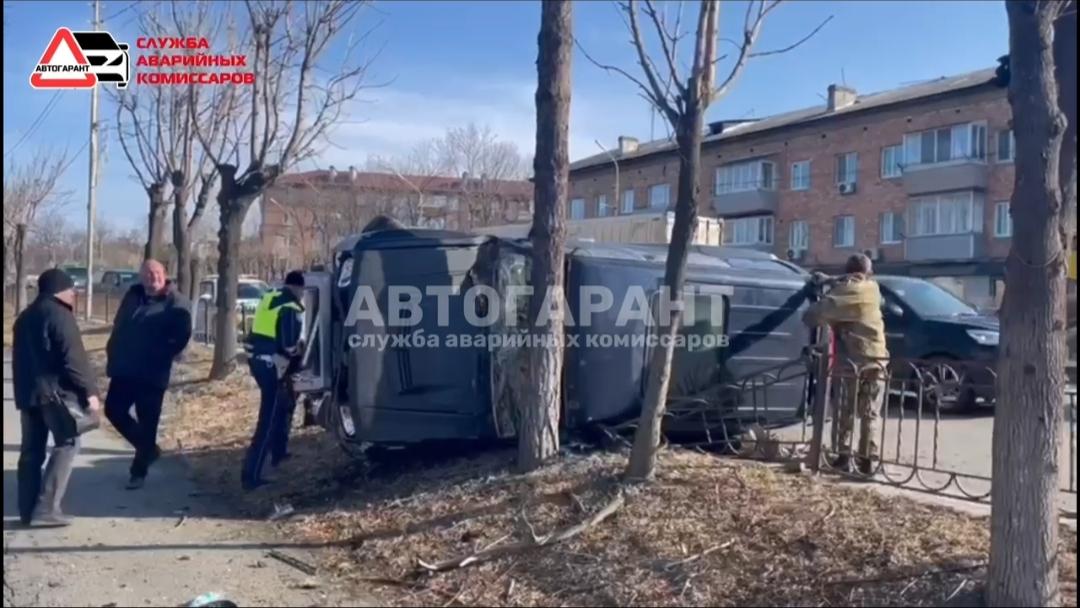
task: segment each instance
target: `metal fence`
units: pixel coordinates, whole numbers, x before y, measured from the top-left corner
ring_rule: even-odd
[[[668,441],[734,456],[775,461],[800,462],[812,470],[971,501],[988,502],[992,485],[992,448],[996,375],[992,365],[985,362],[898,359],[863,366],[809,350],[801,357],[740,378],[716,384],[707,395],[670,398],[664,424]],[[1076,390],[1072,387],[1061,396],[1064,418],[1059,456],[1063,513],[1075,517],[1077,492],[1076,467]],[[879,417],[866,440],[862,440],[862,417],[857,410],[861,399],[865,404],[864,412],[877,412]],[[852,422],[851,438],[842,435],[848,415]],[[615,429],[624,431],[637,423],[633,419]]]
[[[199,301],[193,311],[193,339],[208,345],[215,343],[216,333],[216,310],[214,306],[208,306]],[[254,313],[244,307],[239,307],[236,314],[237,318],[237,335],[238,341],[242,342],[250,333],[254,319]]]

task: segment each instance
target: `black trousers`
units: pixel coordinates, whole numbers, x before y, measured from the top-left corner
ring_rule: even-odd
[[[245,488],[254,488],[262,483],[262,473],[268,457],[272,466],[277,466],[286,455],[291,425],[296,405],[291,385],[286,381],[279,380],[274,364],[265,360],[253,358],[249,363],[249,368],[260,390],[260,408],[256,428],[242,467],[242,483]]]
[[[18,504],[21,521],[28,524],[35,512],[58,515],[79,447],[78,438],[59,439],[56,433],[48,427],[47,420],[37,408],[20,411],[21,423],[21,445],[18,466]],[[54,447],[43,475],[42,468],[46,461],[49,434],[53,435]]]
[[[138,380],[122,378],[115,378],[110,381],[105,404],[105,412],[107,417],[120,434],[134,447],[136,452],[130,471],[132,477],[146,477],[151,463],[156,459],[158,451],[156,440],[165,390]],[[135,408],[136,418],[132,418],[130,411],[133,404]]]

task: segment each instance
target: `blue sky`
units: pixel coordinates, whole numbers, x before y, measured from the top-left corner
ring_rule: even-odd
[[[368,156],[402,153],[418,141],[440,135],[447,128],[474,122],[487,125],[530,155],[533,147],[536,40],[539,23],[539,3],[522,0],[499,2],[383,2],[364,19],[380,21],[370,47],[384,46],[370,79],[390,84],[364,93],[362,102],[353,105],[317,164],[362,165]],[[759,49],[784,46],[800,38],[830,14],[834,18],[819,35],[792,53],[752,61],[733,92],[710,108],[709,118],[759,117],[820,103],[828,84],[842,81],[864,93],[991,66],[1007,51],[1007,22],[1002,1],[913,2],[792,0],[776,11],[764,27]],[[74,193],[70,210],[73,223],[83,223],[85,211],[89,98],[86,92],[64,91],[37,130],[13,151],[54,93],[30,89],[28,77],[57,26],[87,27],[92,13],[88,2],[16,1],[4,3],[4,163],[25,158],[39,149],[83,150],[65,176],[65,187]],[[650,111],[627,81],[597,68],[575,49],[570,152],[573,159],[598,152],[595,139],[611,147],[618,135],[650,137]],[[575,5],[575,35],[592,56],[637,73],[623,23],[611,1],[578,1]],[[98,204],[110,222],[123,228],[145,225],[145,197],[114,138],[106,137]],[[129,1],[102,1],[106,27],[121,41],[134,42],[136,10]],[[722,33],[732,36],[742,22],[742,2],[725,2],[721,9]],[[115,113],[104,95],[101,118],[108,124]],[[684,23],[692,23],[695,6],[684,7]],[[666,134],[657,118],[656,137]]]

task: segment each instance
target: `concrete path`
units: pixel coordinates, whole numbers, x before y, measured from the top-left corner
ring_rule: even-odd
[[[86,436],[63,507],[76,521],[70,528],[55,530],[24,530],[18,523],[16,501],[16,471],[20,439],[18,414],[11,399],[9,354],[5,353],[3,398],[4,484],[3,606],[179,606],[206,592],[217,592],[242,606],[370,606],[370,602],[353,599],[266,554],[271,549],[315,563],[300,547],[275,545],[265,524],[235,519],[211,498],[200,496],[181,463],[165,458],[155,466],[144,490],[133,492],[124,490],[131,452],[126,443],[103,429]]]

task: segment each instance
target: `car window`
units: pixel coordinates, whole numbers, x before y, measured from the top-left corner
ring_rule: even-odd
[[[972,305],[964,301],[947,290],[929,281],[917,279],[890,280],[887,286],[894,296],[905,304],[919,315],[924,317],[973,315],[978,313]]]
[[[261,299],[263,295],[267,290],[265,284],[249,283],[241,283],[238,287],[238,299]]]

